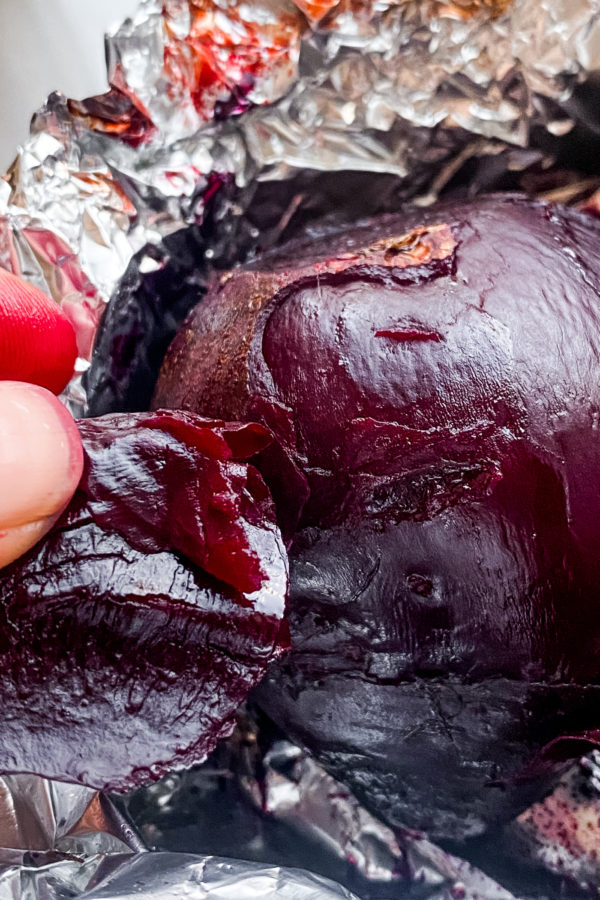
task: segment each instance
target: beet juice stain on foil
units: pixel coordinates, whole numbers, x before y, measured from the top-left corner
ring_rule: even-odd
[[[427,193],[442,164],[462,154],[497,152],[500,141],[525,147],[531,127],[541,125],[555,134],[568,130],[573,122],[557,105],[568,99],[576,82],[598,67],[598,25],[592,0],[555,10],[529,0],[513,2],[410,2],[373,4],[261,2],[250,5],[149,0],[107,40],[110,90],[103,96],[72,103],[56,93],[34,118],[30,135],[0,189],[0,264],[25,276],[60,301],[76,326],[79,342],[79,374],[87,368],[99,318],[134,253],[187,225],[201,221],[211,173],[229,173],[240,187],[255,185],[257,178],[283,179],[297,169],[391,173],[414,180],[415,190]],[[66,396],[75,412],[85,410],[85,392],[76,378]],[[244,194],[239,205],[229,210],[229,217],[245,216]]]

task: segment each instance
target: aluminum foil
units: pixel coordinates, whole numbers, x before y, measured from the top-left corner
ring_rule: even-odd
[[[347,789],[328,775],[298,747],[288,741],[277,741],[264,756],[264,774],[260,781],[250,776],[242,776],[242,783],[252,800],[262,812],[280,819],[328,844],[334,853],[345,859],[349,859],[362,875],[369,879],[389,882],[401,880],[406,872],[406,857],[393,832],[364,810]]]
[[[107,796],[87,787],[47,780],[39,776],[26,774],[0,776],[0,866],[10,865],[23,860],[32,854],[57,853],[83,854],[108,853],[120,853],[143,850],[144,846],[137,834]]]
[[[394,884],[405,889],[418,886],[420,892],[432,900],[479,900],[514,900],[513,895],[468,863],[443,851],[420,834],[407,829],[394,831],[373,817],[358,801],[346,787],[331,776],[301,749],[288,741],[277,741],[264,756],[264,774],[260,781],[247,776],[242,776],[242,783],[255,803],[267,814],[294,826],[300,833],[309,834],[326,843],[337,855],[349,861],[366,879]]]
[[[514,900],[514,894],[477,866],[437,847],[422,834],[406,829],[391,829],[371,815],[344,785],[334,779],[298,746],[269,734],[269,726],[258,728],[253,721],[244,717],[234,735],[220,746],[205,764],[189,772],[174,773],[153,786],[138,790],[125,800],[128,813],[148,843],[162,850],[181,847],[187,850],[217,846],[257,860],[274,859],[279,864],[288,864],[293,859],[335,879],[366,900]]]
[[[293,861],[333,878],[365,900],[501,900],[558,897],[570,900],[596,894],[600,878],[600,753],[591,750],[588,755],[542,767],[524,786],[527,807],[511,824],[500,826],[485,839],[462,844],[460,857],[433,844],[425,835],[405,828],[391,829],[369,813],[344,785],[335,780],[302,749],[280,736],[267,721],[257,722],[243,713],[232,737],[222,743],[205,764],[187,772],[173,773],[156,784],[138,790],[125,799],[125,809],[148,845],[165,851],[178,847],[188,851],[220,849],[259,861],[272,860],[283,866]]]
[[[0,189],[0,264],[28,278],[60,301],[77,328],[79,348],[78,375],[88,366],[99,317],[135,252],[202,218],[206,202],[227,174],[243,189],[265,179],[283,179],[298,169],[392,173],[407,180],[406,197],[418,192],[427,203],[438,193],[440,168],[449,176],[467,157],[499,152],[504,142],[525,147],[532,127],[542,126],[559,135],[572,127],[572,117],[561,108],[578,80],[600,67],[600,0],[344,0],[201,0],[144,0],[135,16],[107,38],[109,92],[79,103],[55,94],[34,118],[30,134]],[[66,396],[75,411],[85,411],[85,395],[77,378]],[[230,216],[243,215],[253,196],[251,191],[230,208]]]
[[[28,867],[0,874],[0,900],[65,900],[70,897],[88,900],[178,900],[184,896],[188,900],[203,900],[217,897],[221,900],[316,900],[359,900],[352,893],[328,880],[304,871],[219,858],[179,853],[154,853],[91,859],[82,864],[67,860],[40,868]]]
[[[84,787],[50,781],[37,776],[24,774],[0,777],[0,900],[64,900],[77,897],[122,900],[142,897],[155,900],[186,896],[190,900],[218,896],[224,900],[249,900],[256,897],[290,900],[353,900],[350,892],[328,880],[304,871],[208,856],[177,853],[147,853],[143,842],[109,797]]]
[[[104,860],[117,856],[121,859],[126,855],[145,850],[144,845],[134,830],[107,796],[85,787],[54,782],[29,774],[0,776],[0,900],[12,900],[74,896],[70,891],[79,885],[87,883]]]

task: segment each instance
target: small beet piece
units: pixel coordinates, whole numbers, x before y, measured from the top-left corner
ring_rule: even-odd
[[[264,423],[274,432],[288,460],[286,470],[273,446],[262,452],[258,465],[279,504],[280,520],[290,542],[290,655],[273,666],[255,696],[276,723],[310,749],[374,811],[392,822],[427,829],[434,837],[458,840],[474,835],[513,814],[524,799],[522,773],[545,743],[600,728],[600,352],[600,224],[583,214],[507,195],[471,204],[450,204],[405,212],[291,244],[221,278],[186,321],[167,354],[155,396],[156,404]]]
[[[39,385],[58,395],[63,390],[73,374],[77,353],[76,339],[74,328],[57,303],[31,284],[0,268],[0,380],[21,381]]]
[[[170,767],[199,761],[233,725],[234,710],[263,675],[267,665],[287,644],[283,614],[287,583],[287,562],[268,489],[249,459],[270,442],[270,434],[260,425],[232,425],[191,415],[163,412],[110,416],[78,422],[85,452],[85,470],[73,499],[53,530],[29,553],[0,572],[0,770],[25,771],[122,791],[162,774]]]

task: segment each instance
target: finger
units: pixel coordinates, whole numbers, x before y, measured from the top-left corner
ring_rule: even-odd
[[[0,379],[22,381],[38,384],[57,394],[63,390],[73,373],[77,352],[74,328],[62,311],[58,304],[32,285],[0,268]]]
[[[52,393],[38,386],[12,381],[0,381],[0,566],[6,565],[36,543],[52,526],[68,503],[79,482],[83,466],[83,452],[77,427],[71,415]]]

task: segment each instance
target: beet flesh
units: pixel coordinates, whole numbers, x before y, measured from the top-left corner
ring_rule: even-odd
[[[154,404],[266,424],[283,448],[266,448],[256,462],[277,500],[281,525],[290,543],[290,620],[293,653],[274,665],[255,696],[276,723],[302,742],[377,813],[444,838],[466,838],[504,820],[526,801],[522,772],[547,742],[600,727],[600,431],[600,224],[578,212],[507,196],[387,216],[345,232],[310,236],[222,277],[188,318],[168,352],[156,392]]]
[[[191,415],[164,413],[108,416],[78,423],[86,456],[84,473],[77,492],[57,525],[41,543],[0,573],[0,770],[26,772],[121,791],[155,778],[172,768],[201,760],[220,737],[232,731],[234,712],[288,641],[283,615],[287,584],[287,562],[270,495],[262,479],[248,459],[272,440],[263,426],[228,424]]]

